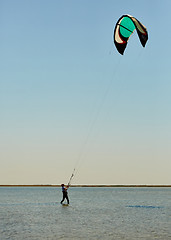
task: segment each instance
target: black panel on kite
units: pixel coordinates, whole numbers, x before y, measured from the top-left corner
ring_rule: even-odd
[[[142,24],[135,18],[129,15],[123,15],[117,22],[115,27],[114,34],[114,42],[117,49],[119,53],[123,55],[125,49],[127,45],[127,43],[131,35],[135,30],[135,28],[137,32],[141,43],[144,48],[148,38],[148,33],[146,27]]]

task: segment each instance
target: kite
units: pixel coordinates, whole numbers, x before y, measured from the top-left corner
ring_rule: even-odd
[[[124,16],[120,17],[116,24],[114,32],[114,42],[117,49],[119,53],[123,55],[129,39],[132,34],[135,30],[136,29],[138,35],[141,43],[144,48],[148,39],[148,33],[146,27],[135,18],[129,15],[122,15]]]

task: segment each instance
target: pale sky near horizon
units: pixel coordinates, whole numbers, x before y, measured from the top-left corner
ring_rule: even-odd
[[[171,45],[170,17],[171,1],[167,0],[118,1],[114,0],[62,0],[24,0],[0,0],[0,164],[0,184],[54,184],[67,183],[75,166],[76,172],[72,184],[171,184],[171,110],[171,63],[170,59]],[[147,28],[150,37],[144,49],[141,45],[136,32],[131,37],[123,57],[118,53],[113,43],[113,31],[118,18],[124,14],[129,14],[140,20]]]

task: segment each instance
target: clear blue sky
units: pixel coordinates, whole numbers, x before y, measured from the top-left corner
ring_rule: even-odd
[[[110,0],[105,1],[99,0],[66,0],[62,1],[54,0],[49,1],[45,0],[0,0],[0,165],[0,184],[54,184],[67,183],[75,166],[76,174],[73,180],[73,184],[171,184],[171,150],[170,146],[171,140],[171,76],[170,59],[171,45],[170,18],[171,0],[120,1]],[[117,52],[113,42],[113,32],[116,21],[122,14],[130,14],[137,18],[147,27],[149,34],[149,39],[145,48],[141,47],[136,31],[131,37],[123,57]]]

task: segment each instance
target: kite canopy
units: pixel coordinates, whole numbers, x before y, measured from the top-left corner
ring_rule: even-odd
[[[135,28],[137,32],[141,43],[144,48],[148,38],[148,33],[146,28],[135,18],[129,15],[123,15],[118,21],[116,24],[114,32],[114,42],[117,49],[119,53],[123,55],[125,49],[127,45],[127,43],[131,35],[134,32]]]

